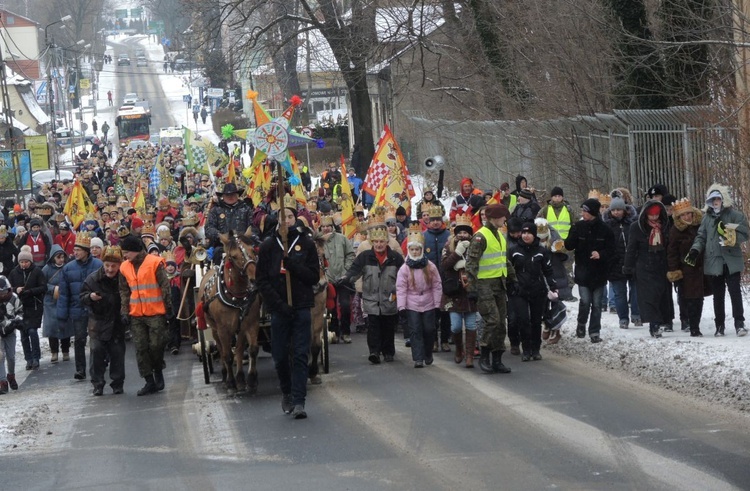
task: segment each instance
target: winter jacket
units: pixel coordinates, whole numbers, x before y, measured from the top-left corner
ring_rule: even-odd
[[[53,245],[50,253],[50,257],[42,271],[47,281],[47,288],[44,298],[43,334],[47,337],[54,337],[59,339],[71,337],[75,335],[75,330],[72,323],[61,322],[57,316],[57,301],[54,297],[55,288],[58,287],[62,277],[62,269],[65,265],[59,267],[55,265],[54,256],[63,249],[58,245]]]
[[[13,242],[12,238],[9,234],[5,241],[0,246],[0,265],[1,263],[3,268],[0,272],[5,275],[10,273],[16,265],[16,260],[19,250]]]
[[[637,222],[631,225],[629,238],[623,270],[624,275],[633,275],[636,282],[638,294],[638,302],[641,318],[644,322],[664,323],[672,320],[673,310],[670,285],[667,279],[667,251],[669,239],[668,234],[668,218],[665,207],[660,202],[651,200],[644,204]],[[654,251],[649,245],[649,239],[651,228],[648,224],[646,210],[657,202],[660,206],[660,217],[663,246]]]
[[[426,312],[440,307],[442,292],[442,284],[439,272],[437,268],[432,262],[428,260],[423,268],[413,268],[408,265],[409,259],[398,270],[396,285],[396,293],[398,312],[405,309],[418,312]],[[431,281],[428,285],[425,273],[428,269]]]
[[[723,269],[726,264],[729,274],[742,272],[744,268],[744,261],[741,244],[748,240],[750,232],[747,220],[743,213],[733,208],[733,202],[729,190],[725,186],[714,184],[709,189],[707,195],[716,189],[722,193],[723,206],[718,215],[709,206],[705,211],[698,233],[693,243],[692,248],[704,253],[704,274],[710,276],[718,276],[723,275]],[[739,224],[736,230],[736,244],[731,247],[722,246],[719,242],[720,236],[718,230],[719,221],[725,224]]]
[[[88,333],[91,338],[102,341],[108,341],[112,339],[124,339],[125,329],[121,322],[121,299],[119,289],[119,273],[113,278],[106,277],[103,266],[86,278],[80,290],[79,297],[80,302],[88,309]],[[94,291],[103,298],[97,301],[92,300],[90,296]]]
[[[702,253],[698,258],[694,267],[685,264],[684,260],[691,248],[699,229],[703,214],[697,208],[693,208],[694,217],[692,223],[688,225],[678,217],[674,221],[669,233],[669,242],[667,252],[668,272],[680,271],[682,278],[679,282],[682,286],[682,294],[684,298],[693,299],[698,299],[711,294],[710,282],[703,269],[704,263]]]
[[[437,230],[429,229],[423,233],[424,241],[424,253],[428,260],[439,268],[442,257],[442,252],[451,235],[449,230],[444,228]]]
[[[511,212],[511,217],[516,217],[520,219],[524,223],[529,222],[533,222],[540,210],[540,205],[535,201],[532,200],[527,203],[523,204],[517,203],[512,213]]]
[[[389,236],[388,247],[402,256],[402,258],[406,256],[401,244],[391,237]],[[364,252],[372,249],[372,245],[369,240],[365,240],[360,243],[356,250],[355,260],[360,254]],[[361,278],[355,281],[355,289],[357,293],[362,293],[362,282]]]
[[[54,244],[59,245],[69,258],[73,256],[73,249],[75,244],[76,238],[76,234],[70,231],[65,235],[61,233],[56,235],[54,239]],[[52,257],[51,253],[48,259]]]
[[[292,304],[296,309],[311,308],[314,304],[313,286],[317,284],[320,278],[320,267],[316,247],[313,241],[307,234],[301,233],[295,228],[290,228],[288,234],[288,241],[289,247],[288,258],[284,260],[284,266],[291,278],[292,292]],[[283,256],[283,252],[278,232],[263,241],[260,247],[259,259],[256,269],[256,282],[259,290],[268,306],[270,311],[279,312],[282,303],[287,303],[286,274],[280,274]]]
[[[465,267],[457,271],[453,268],[459,261],[466,259],[465,255],[460,255],[454,250],[458,240],[452,238],[446,245],[443,251],[440,269],[443,278],[465,274]],[[458,293],[450,296],[443,295],[441,307],[450,312],[477,312],[476,302],[468,299],[466,288],[461,288]]]
[[[11,296],[8,301],[0,303],[0,336],[4,337],[12,333],[16,329],[11,325],[14,321],[19,322],[23,322],[23,305],[21,301],[15,293],[11,293]],[[1,363],[6,363],[3,359]]]
[[[424,198],[417,203],[417,218],[420,219],[422,218],[422,212],[427,210],[430,207],[435,206],[439,206],[442,212],[442,215],[445,216],[445,208],[442,202],[435,196],[432,201],[426,201]]]
[[[83,320],[87,320],[88,314],[88,309],[80,302],[79,295],[83,283],[88,276],[103,266],[100,260],[90,255],[84,262],[74,260],[68,263],[63,267],[59,287],[59,296],[57,304],[57,315],[61,322]]]
[[[213,206],[210,211],[205,226],[205,236],[209,240],[210,246],[216,247],[221,245],[219,238],[219,233],[226,233],[231,230],[238,234],[244,234],[250,225],[251,227],[253,210],[243,199],[230,206],[220,199],[219,203]]]
[[[634,207],[630,206],[625,209],[624,217],[617,219],[611,215],[611,210],[607,210],[602,216],[604,222],[613,232],[615,243],[614,252],[614,256],[611,263],[608,278],[609,281],[615,281],[626,280],[627,276],[622,272],[626,251],[627,245],[630,234],[630,228],[632,224],[637,218],[637,214]]]
[[[591,221],[582,220],[575,222],[571,228],[570,232],[564,243],[566,249],[575,251],[575,267],[574,278],[576,283],[581,286],[593,289],[606,285],[611,262],[615,256],[614,243],[614,237],[611,229],[602,221],[601,217],[597,216]],[[599,254],[599,259],[592,259],[591,255],[596,250]]]
[[[345,275],[345,279],[350,282],[362,276],[362,309],[364,313],[371,315],[396,315],[398,311],[396,299],[396,284],[398,272],[405,261],[400,253],[388,247],[387,256],[382,266],[379,263],[374,250],[368,250],[358,255]]]
[[[18,295],[24,306],[24,321],[36,321],[41,320],[43,313],[43,298],[46,291],[46,279],[41,269],[37,267],[33,262],[28,269],[22,269],[20,265],[16,266],[7,277],[10,282],[15,293],[18,287],[22,287],[25,289]]]
[[[550,251],[540,245],[539,238],[535,238],[531,244],[526,244],[522,240],[510,247],[508,254],[508,258],[515,271],[518,288],[518,295],[527,298],[536,298],[546,295],[549,285],[549,290],[556,291],[557,287],[552,268]]]
[[[328,267],[326,272],[326,276],[329,282],[336,280],[343,276],[351,266],[355,258],[355,253],[351,243],[347,237],[340,233],[334,232],[324,236],[325,241],[324,246],[325,256],[328,262]]]

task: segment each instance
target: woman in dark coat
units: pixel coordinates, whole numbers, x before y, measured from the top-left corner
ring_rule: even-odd
[[[694,267],[685,263],[685,259],[690,250],[699,228],[702,220],[702,214],[700,210],[693,207],[687,197],[674,203],[672,216],[674,221],[669,233],[669,242],[667,251],[668,267],[667,279],[677,285],[679,308],[682,316],[687,317],[691,337],[701,337],[700,324],[703,305],[703,297],[711,295],[711,289],[708,277],[704,275],[703,262],[703,252],[699,255]]]
[[[0,264],[2,264],[2,269],[0,273],[7,276],[16,265],[16,258],[19,252],[13,241],[14,237],[9,232],[4,225],[0,227]]]
[[[649,200],[642,208],[638,221],[631,225],[623,269],[624,275],[633,275],[637,285],[639,310],[643,321],[648,322],[651,336],[659,339],[662,334],[662,325],[671,321],[671,290],[667,277],[667,258],[668,226],[669,222],[666,209],[660,201]]]
[[[75,333],[72,323],[60,321],[57,316],[57,296],[54,292],[59,292],[58,288],[62,275],[61,271],[66,262],[67,256],[59,244],[53,244],[51,250],[49,259],[42,271],[47,281],[47,289],[44,299],[43,336],[48,338],[51,354],[51,363],[57,363],[59,351],[63,352],[63,361],[68,361],[71,338]]]
[[[32,255],[29,250],[22,249],[18,256],[18,266],[11,271],[8,277],[14,291],[22,301],[24,313],[24,327],[21,332],[21,338],[27,370],[39,369],[40,352],[38,330],[41,325],[43,310],[43,298],[46,291],[46,279],[41,269],[34,265]]]
[[[614,294],[615,307],[619,320],[619,328],[627,329],[631,320],[636,327],[642,326],[637,300],[637,288],[633,279],[623,274],[623,267],[632,223],[637,221],[638,213],[632,205],[627,205],[621,197],[614,197],[609,208],[602,216],[604,222],[613,232],[615,240],[615,255],[608,276],[610,287]],[[630,293],[628,297],[628,288]]]

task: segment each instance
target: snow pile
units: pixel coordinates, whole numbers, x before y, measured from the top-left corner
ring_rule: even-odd
[[[559,344],[545,347],[551,352],[565,356],[574,357],[599,366],[624,372],[638,380],[670,390],[705,402],[750,412],[750,336],[738,338],[734,332],[732,318],[727,318],[726,337],[713,337],[714,330],[712,298],[705,300],[701,325],[704,338],[690,338],[689,333],[681,332],[679,319],[675,320],[675,333],[665,333],[661,339],[650,338],[647,325],[641,328],[619,329],[617,314],[602,313],[602,343],[592,344],[588,338],[576,339],[575,331],[578,302],[568,303],[568,319],[563,329],[563,338]]]

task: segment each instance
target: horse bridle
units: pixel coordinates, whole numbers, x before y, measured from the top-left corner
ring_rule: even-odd
[[[240,270],[240,274],[245,277],[247,277],[246,269],[252,264],[256,264],[256,259],[250,257],[244,246],[244,243],[233,238],[231,242],[235,243],[240,250],[242,254],[245,264],[243,268],[239,268],[232,259],[231,255],[227,254],[225,256],[228,261],[235,267]]]

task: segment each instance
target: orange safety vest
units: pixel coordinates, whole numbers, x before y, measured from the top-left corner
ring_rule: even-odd
[[[120,271],[126,279],[131,291],[129,313],[131,316],[140,317],[161,315],[165,315],[166,311],[161,289],[156,278],[157,267],[163,263],[162,258],[147,254],[144,259],[137,272],[136,271],[131,261],[126,261],[122,263]]]

